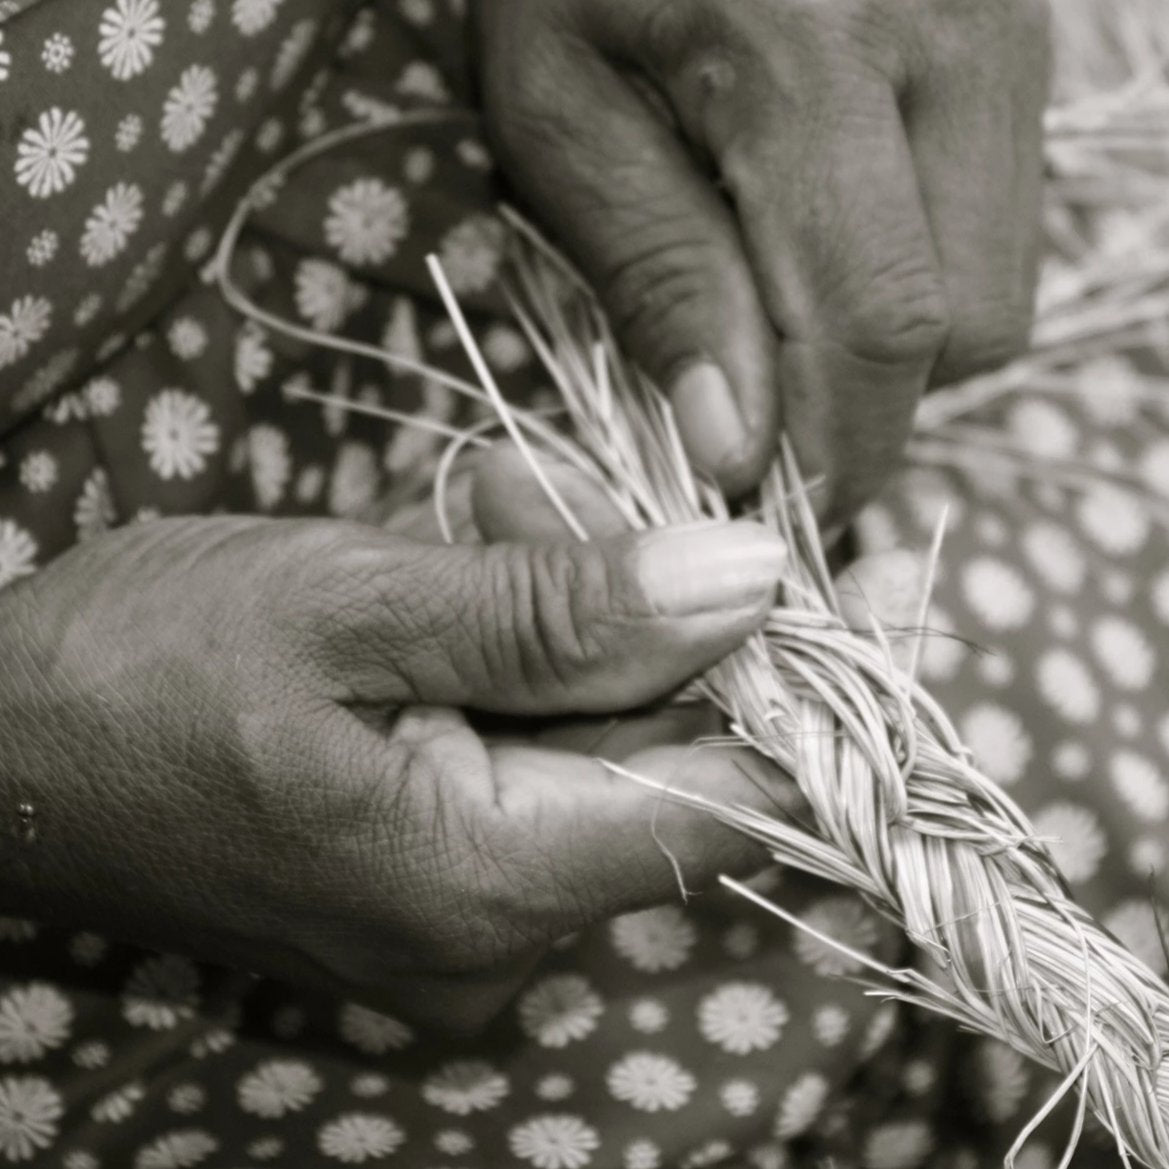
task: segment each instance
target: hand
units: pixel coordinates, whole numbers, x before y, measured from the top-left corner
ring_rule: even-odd
[[[501,0],[478,0],[485,109],[502,160],[520,194],[554,230],[595,285],[632,353],[670,392],[691,454],[733,492],[753,484],[768,464],[782,419],[807,473],[826,476],[825,515],[841,520],[877,490],[897,462],[922,391],[1003,362],[1025,346],[1036,268],[1041,168],[1041,113],[1045,103],[1048,53],[1045,0]]]
[[[165,521],[108,534],[69,552],[34,578],[0,594],[0,808],[13,826],[21,803],[32,805],[35,841],[6,831],[3,909],[92,927],[138,941],[351,995],[408,1018],[459,1029],[480,1026],[508,999],[547,944],[587,923],[675,896],[675,873],[653,837],[666,842],[690,885],[700,887],[721,871],[750,871],[765,858],[736,834],[611,775],[588,755],[551,747],[532,735],[493,742],[476,733],[458,707],[518,717],[606,712],[632,708],[664,694],[730,651],[762,622],[784,559],[780,543],[751,523],[592,542],[438,548],[351,524],[217,518]],[[749,754],[644,745],[670,737],[649,720],[623,740],[635,771],[728,800],[763,805]]]

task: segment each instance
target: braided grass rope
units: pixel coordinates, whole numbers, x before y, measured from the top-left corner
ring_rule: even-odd
[[[1066,1161],[1070,1159],[1088,1109],[1114,1134],[1123,1159],[1134,1156],[1152,1167],[1169,1163],[1169,987],[1078,907],[1022,810],[976,767],[947,716],[914,676],[919,637],[907,669],[896,664],[890,642],[900,631],[847,627],[808,498],[787,448],[762,487],[755,515],[783,535],[792,553],[789,573],[763,632],[704,677],[702,692],[724,712],[734,735],[794,778],[809,809],[796,817],[777,802],[775,815],[716,803],[664,786],[663,797],[690,803],[766,845],[776,860],[854,890],[877,912],[900,927],[928,960],[917,969],[885,970],[862,955],[850,955],[873,969],[883,992],[946,1016],[967,1029],[996,1038],[1064,1077],[1060,1090],[1020,1136],[1006,1164],[1061,1096],[1078,1089],[1079,1107]],[[621,358],[599,306],[529,229],[520,228],[512,308],[566,405],[571,433],[634,529],[728,516],[727,504],[687,463],[667,400]],[[490,379],[440,268],[431,264],[445,302],[481,376]],[[782,917],[782,909],[729,878],[724,884]],[[507,427],[539,462],[513,417]],[[633,782],[649,782],[613,766]]]

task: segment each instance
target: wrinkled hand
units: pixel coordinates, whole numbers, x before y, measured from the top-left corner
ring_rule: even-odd
[[[8,911],[88,925],[128,938],[347,994],[416,1021],[476,1028],[502,1006],[549,943],[589,922],[673,897],[675,876],[654,838],[653,824],[693,886],[762,864],[762,853],[729,831],[608,774],[590,755],[552,746],[535,734],[494,739],[476,733],[460,708],[513,716],[602,715],[657,699],[731,650],[761,622],[782,567],[783,547],[751,523],[611,538],[584,545],[555,542],[443,548],[349,524],[216,518],[162,522],[109,534],[71,551],[31,580],[0,594],[0,796],[8,818],[1,897]],[[763,798],[732,752],[652,745],[671,739],[670,729],[644,718],[602,749],[635,752],[627,764],[639,772],[721,798],[759,805]],[[36,841],[20,840],[13,827],[19,802],[33,805]]]
[[[927,388],[1000,363],[1022,348],[1029,328],[1036,261],[1041,165],[1041,122],[1049,57],[1044,0],[477,0],[485,106],[499,152],[522,197],[551,225],[595,284],[632,353],[671,392],[691,454],[733,491],[753,483],[768,463],[781,418],[807,471],[828,477],[827,515],[841,519],[875,491],[898,460],[920,394]]]

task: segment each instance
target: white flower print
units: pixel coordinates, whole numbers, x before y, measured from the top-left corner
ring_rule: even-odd
[[[134,1162],[134,1169],[192,1169],[218,1150],[219,1142],[209,1133],[200,1129],[175,1130],[158,1138],[139,1150]]]
[[[282,1156],[285,1147],[282,1139],[274,1136],[269,1136],[256,1139],[248,1145],[246,1151],[249,1157],[259,1161],[270,1161]]]
[[[103,936],[88,931],[79,933],[71,939],[69,947],[70,958],[78,965],[89,968],[96,966],[105,958],[109,950],[109,943]]]
[[[1066,721],[1075,724],[1086,724],[1095,720],[1100,710],[1100,691],[1091,673],[1080,658],[1067,649],[1058,648],[1044,652],[1036,666],[1036,675],[1040,694],[1048,705]]]
[[[725,1082],[719,1089],[719,1100],[723,1107],[732,1117],[746,1117],[754,1114],[758,1107],[760,1095],[757,1085],[750,1080],[736,1079]]]
[[[0,83],[9,80],[12,61],[11,53],[3,47],[5,36],[4,32],[0,29]]]
[[[35,923],[27,919],[0,915],[0,942],[20,943],[33,940],[37,934],[37,927]],[[2,525],[4,521],[0,521],[0,582],[3,576],[3,551],[4,537]]]
[[[424,61],[412,61],[405,67],[395,86],[397,92],[405,96],[417,98],[432,104],[443,104],[450,101],[450,94],[440,72],[434,65]]]
[[[32,346],[42,338],[49,328],[52,317],[52,305],[46,298],[28,295],[14,300],[6,314],[0,314],[0,368],[13,364],[27,354]]]
[[[72,1054],[73,1063],[77,1066],[89,1070],[95,1070],[107,1066],[110,1060],[111,1054],[108,1044],[100,1041],[90,1041],[75,1048]]]
[[[234,94],[237,101],[242,104],[248,101],[255,95],[259,88],[260,80],[259,70],[252,66],[242,71],[234,86]]]
[[[537,1169],[580,1169],[591,1162],[593,1153],[601,1144],[598,1132],[578,1116],[566,1114],[542,1114],[512,1128],[509,1133],[509,1145],[514,1155],[530,1162]]]
[[[1013,784],[1021,779],[1033,752],[1032,740],[1015,712],[995,704],[981,703],[969,710],[961,721],[962,738],[974,754],[975,760],[988,777],[1005,786]]]
[[[121,389],[118,383],[108,376],[100,376],[91,380],[83,387],[82,394],[89,413],[92,417],[105,417],[113,413],[121,403]]]
[[[364,1099],[369,1099],[384,1095],[389,1091],[391,1085],[389,1079],[380,1073],[370,1072],[355,1076],[350,1082],[350,1090],[354,1095]]]
[[[661,1151],[655,1143],[647,1139],[640,1139],[630,1143],[623,1152],[623,1163],[624,1169],[658,1169],[661,1165]]]
[[[877,941],[876,922],[858,898],[847,895],[824,897],[810,906],[802,915],[803,922],[825,938],[841,943],[853,951],[868,952]],[[857,959],[805,929],[796,929],[793,934],[793,948],[798,959],[820,976],[841,977],[856,974],[862,967]]]
[[[511,1090],[507,1077],[489,1064],[480,1060],[461,1060],[444,1065],[423,1082],[421,1094],[427,1102],[455,1115],[466,1116],[474,1112],[488,1111],[500,1104]]]
[[[538,1080],[535,1089],[535,1093],[540,1099],[551,1102],[560,1102],[570,1097],[575,1091],[575,1084],[571,1077],[562,1073],[551,1073]]]
[[[837,1004],[826,1004],[816,1009],[812,1019],[813,1033],[818,1041],[825,1047],[831,1047],[839,1045],[847,1035],[851,1025],[851,1021],[847,1011]]]
[[[318,1146],[322,1153],[345,1163],[359,1164],[371,1160],[379,1160],[392,1154],[404,1141],[405,1135],[400,1127],[388,1117],[377,1115],[354,1113],[345,1115],[325,1125],[318,1134]]]
[[[103,11],[99,27],[100,39],[98,49],[101,63],[119,81],[129,80],[145,72],[153,62],[155,49],[162,43],[165,23],[160,14],[158,0],[115,0],[114,4]]]
[[[231,19],[242,35],[249,37],[256,35],[271,25],[283,0],[233,0]]]
[[[194,1114],[202,1110],[207,1101],[207,1092],[201,1085],[192,1082],[179,1084],[171,1089],[167,1097],[168,1106],[175,1112],[184,1115]]]
[[[0,1063],[28,1063],[41,1058],[48,1052],[61,1046],[68,1040],[73,1019],[73,1009],[68,999],[54,987],[45,983],[32,983],[26,986],[14,986],[0,1000]]]
[[[190,1049],[191,1055],[199,1059],[206,1058],[211,1055],[221,1054],[231,1048],[236,1042],[236,1035],[232,1030],[226,1027],[217,1027],[207,1031],[192,1043]]]
[[[761,984],[735,982],[724,984],[703,998],[698,1007],[698,1023],[700,1032],[707,1041],[732,1054],[743,1055],[770,1048],[778,1041],[789,1018],[788,1008]]]
[[[474,1140],[467,1134],[458,1130],[444,1130],[437,1133],[434,1138],[434,1145],[437,1150],[447,1156],[462,1156],[475,1149]]]
[[[491,169],[492,165],[491,156],[483,142],[477,139],[466,138],[460,141],[456,147],[456,153],[460,161],[469,169],[485,171]]]
[[[177,215],[186,203],[189,196],[189,189],[183,181],[176,181],[170,185],[164,195],[161,207],[163,215],[169,218]]]
[[[978,1041],[968,1067],[974,1098],[983,1117],[996,1125],[1004,1123],[1017,1114],[1026,1096],[1030,1083],[1029,1070],[1022,1056],[1004,1043],[989,1038]]]
[[[614,949],[636,969],[645,973],[658,973],[678,969],[688,960],[697,940],[697,932],[693,924],[677,906],[665,906],[617,917],[610,925],[610,937]]]
[[[61,1096],[47,1080],[41,1077],[4,1077],[0,1082],[0,1155],[11,1162],[29,1160],[52,1144],[58,1133],[58,1120],[62,1117],[64,1109]]]
[[[294,278],[295,300],[298,313],[318,331],[331,332],[340,327],[350,313],[365,301],[364,289],[350,280],[344,268],[325,260],[310,258],[299,262]]]
[[[56,484],[59,474],[59,465],[56,458],[47,451],[39,450],[29,453],[21,462],[19,476],[22,486],[32,494],[39,494],[50,490]]]
[[[167,389],[156,395],[148,404],[141,431],[142,447],[149,456],[150,466],[160,478],[167,480],[177,477],[187,481],[205,470],[208,456],[219,450],[219,428],[210,418],[210,411],[205,401],[178,389]]]
[[[193,0],[188,13],[187,23],[192,32],[200,35],[207,30],[214,19],[216,10],[214,0]]]
[[[128,114],[120,120],[115,130],[115,146],[118,151],[124,153],[129,153],[139,144],[144,127],[142,118],[136,114]]]
[[[634,1029],[646,1034],[656,1034],[665,1028],[669,1019],[668,1009],[658,999],[644,998],[635,1001],[630,1005],[628,1013],[630,1024]]]
[[[922,1120],[888,1123],[873,1130],[865,1141],[862,1163],[865,1169],[919,1169],[936,1146],[932,1132]]]
[[[411,23],[421,26],[429,24],[434,19],[434,9],[433,0],[401,0],[399,7],[403,18]]]
[[[63,192],[75,181],[77,169],[85,164],[89,156],[90,143],[85,134],[85,121],[74,111],[63,111],[57,106],[39,114],[37,126],[24,131],[18,143],[15,173],[18,184],[26,188],[31,197],[42,199]]]
[[[26,250],[26,257],[30,265],[37,268],[42,267],[51,262],[57,254],[59,246],[59,238],[56,232],[49,229],[44,229],[36,234],[30,242]]]
[[[79,356],[79,349],[69,348],[56,353],[30,377],[12,398],[12,403],[17,412],[34,409],[47,401],[73,372]]]
[[[72,40],[66,35],[59,33],[54,33],[44,42],[41,57],[44,66],[50,73],[62,73],[69,69],[73,61],[75,50]]]
[[[100,1169],[100,1163],[95,1155],[86,1150],[75,1149],[68,1152],[62,1160],[62,1169]]]
[[[1034,572],[1050,587],[1064,593],[1073,593],[1079,590],[1087,570],[1086,558],[1080,545],[1075,538],[1067,529],[1051,523],[1039,523],[1028,528],[1022,539],[1022,548]]]
[[[887,1002],[874,1012],[865,1031],[858,1052],[860,1058],[867,1059],[880,1050],[892,1035],[899,1018],[899,1009],[897,1004]]]
[[[531,350],[526,340],[517,330],[505,325],[495,325],[488,330],[483,340],[483,352],[492,369],[504,373],[512,372],[524,366],[531,359]]]
[[[169,250],[168,242],[160,241],[149,249],[143,258],[130,273],[117,299],[115,306],[118,312],[127,312],[146,296],[154,286],[162,272]],[[124,342],[124,338],[116,335],[108,342],[113,352]],[[99,359],[103,355],[99,351]]]
[[[963,570],[963,589],[965,598],[972,611],[989,628],[995,630],[1015,629],[1025,625],[1034,610],[1035,595],[1020,572],[1006,562],[990,557],[980,557],[971,561]]]
[[[679,1163],[679,1169],[704,1169],[725,1163],[733,1154],[734,1150],[730,1143],[722,1139],[717,1138],[708,1141],[689,1152]]]
[[[1161,937],[1169,923],[1163,910],[1159,914],[1147,899],[1130,899],[1114,907],[1102,918],[1102,924],[1129,950],[1140,959],[1159,977],[1164,976],[1167,970],[1165,953],[1161,943]]]
[[[94,208],[87,219],[80,243],[81,254],[90,267],[100,267],[110,262],[124,251],[131,236],[139,229],[143,216],[143,197],[141,189],[137,184],[120,182],[107,191],[102,202]]]
[[[438,253],[444,272],[454,291],[460,293],[480,292],[486,289],[495,278],[501,261],[504,237],[503,223],[494,216],[479,214],[468,218],[447,232],[440,243]]]
[[[140,1082],[133,1082],[102,1097],[91,1107],[90,1114],[93,1120],[102,1123],[116,1124],[127,1120],[133,1113],[137,1105],[145,1096],[145,1088]]]
[[[293,79],[315,44],[318,30],[318,22],[313,19],[304,19],[297,22],[291,29],[280,46],[273,63],[269,80],[271,88],[275,91],[283,90]]]
[[[543,1047],[560,1048],[584,1038],[594,1030],[604,1010],[604,1003],[585,978],[577,974],[559,974],[543,979],[522,996],[518,1005],[518,1017],[523,1031]]]
[[[403,172],[410,183],[419,184],[427,182],[433,176],[436,166],[436,159],[433,151],[427,147],[416,147],[408,152],[403,163]],[[355,114],[355,116],[376,116],[376,100],[350,91],[346,96],[349,100],[349,108],[358,108],[367,111],[363,114]]]
[[[324,487],[325,477],[324,469],[318,465],[313,464],[303,468],[297,478],[295,489],[295,497],[298,503],[305,505],[311,504],[318,499]]]
[[[179,83],[170,90],[164,105],[161,129],[164,142],[175,153],[186,151],[201,138],[218,102],[218,87],[215,72],[207,66],[196,64],[188,67],[181,76]]]
[[[12,520],[0,519],[0,589],[19,578],[30,574],[35,571],[34,563],[38,550],[38,545],[31,535]],[[5,940],[26,940],[23,938],[13,939],[12,931],[0,934]]]
[[[1115,685],[1122,690],[1143,690],[1150,684],[1157,662],[1151,645],[1146,635],[1134,623],[1111,613],[1103,617],[1094,624],[1091,633],[1092,648],[1097,659]]]
[[[785,1094],[775,1121],[774,1134],[778,1139],[789,1140],[805,1134],[820,1116],[828,1096],[829,1084],[824,1076],[815,1072],[806,1072],[793,1083]]]
[[[280,503],[284,496],[291,474],[291,462],[288,439],[283,431],[269,424],[260,424],[249,429],[247,441],[248,463],[257,506],[263,511],[271,511]]]
[[[1130,871],[1138,878],[1147,881],[1151,878],[1159,877],[1165,870],[1167,865],[1167,850],[1164,842],[1154,837],[1143,837],[1134,841],[1130,847],[1128,857]]]
[[[305,1108],[323,1087],[323,1081],[313,1068],[305,1061],[276,1059],[265,1062],[241,1079],[237,1087],[237,1097],[242,1111],[267,1119],[276,1119]]]
[[[200,192],[205,196],[217,188],[235,160],[244,142],[245,134],[238,128],[234,128],[227,133],[206,164],[200,186]]]
[[[415,1039],[411,1029],[396,1019],[357,1004],[347,1004],[341,1008],[339,1020],[339,1031],[342,1038],[368,1055],[381,1055],[407,1047]]]
[[[330,199],[324,227],[326,240],[345,262],[359,266],[380,264],[394,255],[400,242],[408,234],[409,218],[407,203],[399,191],[376,178],[364,178],[356,180],[334,192]]]
[[[612,1096],[638,1110],[647,1112],[674,1111],[686,1106],[696,1086],[695,1077],[675,1060],[666,1056],[644,1052],[632,1052],[610,1067],[606,1077],[606,1084]]]
[[[1064,802],[1058,802],[1047,805],[1036,814],[1033,822],[1037,836],[1046,844],[1063,876],[1072,884],[1082,883],[1094,877],[1107,851],[1107,841],[1099,819],[1094,812],[1082,805]]]
[[[237,386],[242,394],[250,394],[271,373],[274,357],[268,343],[267,333],[259,326],[247,321],[237,333],[234,355],[234,374]]]
[[[345,442],[339,450],[330,485],[328,507],[333,516],[347,517],[355,515],[373,501],[378,491],[379,479],[376,454],[369,445],[358,442]]]
[[[172,353],[181,360],[188,361],[198,358],[205,352],[209,340],[206,328],[197,319],[187,316],[182,316],[173,321],[167,332],[167,341]]]
[[[122,995],[122,1014],[131,1025],[157,1031],[172,1029],[185,1019],[191,1018],[199,1003],[200,977],[198,970],[190,960],[176,955],[158,955],[146,959],[136,967],[125,984]]]
[[[1106,484],[1094,487],[1082,496],[1077,507],[1077,517],[1083,530],[1104,552],[1114,556],[1129,555],[1139,551],[1145,542],[1152,524],[1152,513],[1141,505],[1131,492]]]

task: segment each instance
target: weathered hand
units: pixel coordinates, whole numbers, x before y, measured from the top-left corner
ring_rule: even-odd
[[[587,754],[553,748],[533,734],[490,741],[475,731],[460,708],[514,717],[623,711],[658,697],[731,650],[761,622],[782,566],[783,548],[750,523],[620,537],[581,546],[562,542],[442,548],[350,524],[215,518],[161,522],[108,534],[69,552],[36,577],[0,594],[0,805],[10,826],[21,803],[31,804],[34,841],[7,829],[0,893],[7,911],[94,926],[116,935],[349,994],[412,1019],[458,1028],[477,1027],[499,1009],[549,942],[589,922],[672,897],[676,878],[654,839],[652,821],[696,887],[723,870],[750,870],[763,857],[735,834],[611,776]],[[645,723],[619,750],[637,749],[631,768],[727,799],[762,801],[731,753],[649,745],[669,737]]]
[[[1023,346],[1029,327],[1036,255],[1041,167],[1041,114],[1047,90],[1046,0],[520,0],[477,0],[485,105],[500,154],[522,197],[552,226],[597,287],[633,355],[670,390],[692,454],[734,491],[753,482],[768,463],[782,416],[807,471],[827,475],[831,517],[844,517],[880,486],[901,452],[918,398],[927,387],[1000,363]]]

